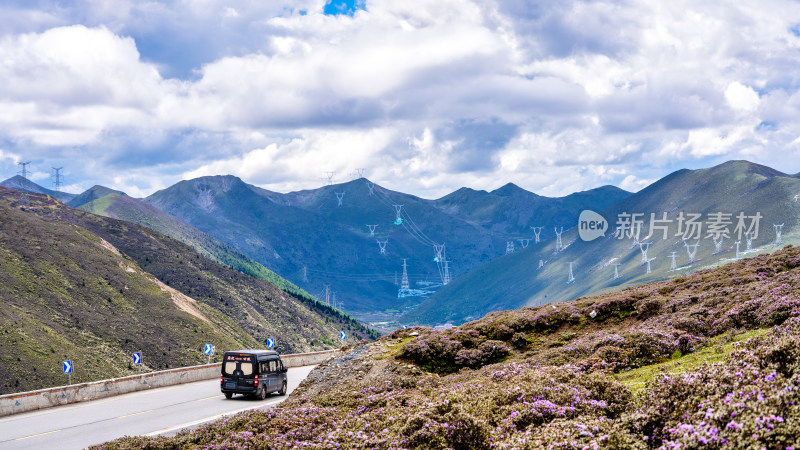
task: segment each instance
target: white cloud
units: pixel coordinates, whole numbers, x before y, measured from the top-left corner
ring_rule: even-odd
[[[800,21],[800,5],[784,0],[766,0],[764,4],[690,1],[613,3],[570,0],[557,4],[516,0],[473,1],[469,0],[370,0],[354,17],[321,15],[323,0],[290,2],[222,1],[113,2],[93,0],[91,7],[55,4],[45,12],[23,7],[2,9],[10,24],[0,40],[0,143],[12,153],[66,160],[80,154],[95,161],[94,174],[126,170],[136,176],[105,181],[142,194],[180,176],[232,173],[271,189],[288,190],[318,185],[322,171],[368,167],[377,182],[420,194],[439,195],[462,186],[493,188],[509,181],[556,196],[610,181],[634,189],[676,164],[746,157],[795,172],[785,161],[796,149],[800,97],[793,75],[799,62],[800,39],[789,30]],[[151,176],[143,168],[157,166]]]
[[[731,82],[725,91],[725,97],[729,105],[734,109],[745,112],[753,112],[759,107],[759,96],[753,89],[738,82]]]
[[[16,164],[21,161],[21,157],[19,155],[12,152],[6,150],[0,149],[0,160],[7,160],[14,164]]]
[[[374,157],[392,143],[397,137],[392,129],[375,129],[367,131],[332,131],[314,132],[303,138],[295,138],[283,143],[274,143],[262,148],[249,151],[240,156],[213,162],[183,174],[184,178],[189,179],[209,175],[232,174],[268,189],[280,191],[316,187],[321,184],[320,178],[328,171],[337,172],[337,180],[346,179],[347,173],[355,168],[373,166],[379,161]]]

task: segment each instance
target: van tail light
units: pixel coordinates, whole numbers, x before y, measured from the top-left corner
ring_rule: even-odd
[[[254,379],[254,386],[257,387],[259,386],[259,379],[257,374]]]
[[[220,384],[223,385],[224,383],[224,376],[221,375],[220,380]]]

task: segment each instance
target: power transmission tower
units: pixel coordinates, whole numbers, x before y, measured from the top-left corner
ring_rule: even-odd
[[[409,292],[410,288],[410,284],[408,279],[407,268],[407,260],[403,258],[403,271],[400,286],[398,293],[398,298],[402,298]]]
[[[303,282],[306,283],[308,282],[307,271],[307,266],[303,266],[302,273]]]
[[[410,286],[408,278],[407,269],[407,260],[403,258],[403,270],[401,282],[401,289],[405,289],[406,290],[410,289]]]
[[[558,253],[562,250],[563,246],[562,241],[563,225],[560,230],[560,231],[554,227],[554,231],[555,231],[557,237],[556,244],[555,253]]]
[[[325,304],[329,306],[330,306],[330,289],[329,285],[325,285],[324,298]]]
[[[740,247],[741,241],[738,241],[734,244],[736,244],[736,258],[737,260],[740,259]]]
[[[396,221],[393,223],[396,225],[401,225],[403,221],[401,215],[401,213],[403,205],[393,205],[396,211]]]
[[[435,257],[434,258],[434,262],[440,263],[441,262],[445,259],[443,255],[444,255],[445,244],[433,244],[434,248]]]
[[[575,278],[573,274],[573,266],[574,262],[569,262],[569,272],[567,284],[571,283],[575,281]]]
[[[746,234],[745,232],[746,242],[747,244],[746,253],[752,252],[752,243],[754,236],[754,232],[747,232]]]
[[[337,198],[338,204],[337,206],[340,207],[342,206],[342,202],[345,192],[335,192],[335,194]]]
[[[535,237],[535,243],[539,243],[540,242],[540,238],[541,232],[542,231],[544,227],[529,227],[533,230]]]
[[[639,237],[640,239],[641,225],[637,224],[636,226],[636,230],[631,248],[633,248],[637,246],[640,242]]]
[[[513,253],[515,250],[514,244],[513,241],[507,241],[506,251],[506,255]]]
[[[29,196],[27,191],[28,179],[27,181],[28,173],[27,166],[32,163],[28,162],[19,162],[18,165],[21,166],[21,170],[18,172],[22,178],[21,184],[19,204],[22,205],[29,205]]]
[[[388,242],[388,239],[387,239],[383,241],[375,241],[378,243],[380,251],[380,255],[386,255],[386,246]]]
[[[782,243],[781,237],[782,233],[782,229],[784,225],[785,224],[774,224],[774,225],[776,232],[776,241],[774,245],[775,246],[780,246]]]
[[[54,179],[54,190],[58,192],[60,192],[62,184],[62,177],[60,171],[64,168],[62,167],[53,167],[54,173],[53,175]]]
[[[359,179],[364,177],[364,174],[366,170],[365,168],[356,168],[355,171],[356,179]]]
[[[336,173],[337,172],[325,172],[327,181],[328,186],[333,184],[333,178]]]
[[[655,256],[654,258],[648,259],[646,262],[647,265],[646,274],[651,274],[651,261],[655,260],[656,258]]]
[[[672,271],[676,271],[677,270],[677,266],[676,262],[677,254],[676,252],[672,252],[670,256],[671,260],[670,270]]]
[[[684,244],[686,248],[688,256],[689,256],[689,264],[693,264],[696,260],[696,256],[700,242],[700,241],[694,244],[687,244],[684,240]]]
[[[713,254],[718,254],[722,252],[722,247],[724,239],[725,238],[721,235],[720,234],[718,242],[715,237],[713,240],[715,247],[715,253]]]
[[[652,244],[652,242],[646,242],[642,243],[639,243],[639,246],[642,253],[642,264],[643,264],[647,263],[647,252]]]
[[[526,238],[520,238],[522,239],[518,239],[523,249],[527,248],[531,240],[532,239]]]
[[[367,184],[369,191],[369,196],[373,196],[374,192],[374,183],[371,183],[371,182]]]
[[[26,167],[32,163],[29,161],[27,162],[19,162],[18,165],[22,167],[18,173],[27,181],[27,177],[29,172]]]
[[[538,269],[540,269],[544,267],[544,261],[541,259],[540,258],[539,263]]]
[[[373,225],[368,225],[370,224],[366,225],[369,228],[370,232],[370,237],[374,237],[375,235],[375,230],[378,225],[377,224]]]
[[[451,261],[445,260],[444,263],[444,274],[443,285],[448,285],[451,280],[451,276],[449,270],[449,262]]]
[[[618,272],[618,267],[622,264],[618,263],[614,263],[616,264],[613,264],[615,268],[614,273],[614,279],[618,279],[620,276]]]

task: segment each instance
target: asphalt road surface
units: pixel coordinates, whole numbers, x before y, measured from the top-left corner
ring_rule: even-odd
[[[56,407],[0,418],[0,449],[80,449],[128,435],[173,435],[184,428],[193,428],[226,415],[252,409],[269,409],[288,397],[273,394],[263,401],[245,398],[238,395],[227,401],[219,389],[219,378],[210,380],[148,390],[92,401]],[[315,366],[288,368],[288,392],[291,393]]]

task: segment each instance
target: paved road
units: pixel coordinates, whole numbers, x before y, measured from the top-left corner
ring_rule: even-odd
[[[0,418],[0,449],[79,449],[109,441],[127,435],[172,435],[185,428],[192,428],[225,415],[251,409],[266,409],[275,406],[286,398],[274,394],[263,401],[248,399],[238,395],[227,401],[219,390],[219,379],[204,381],[137,392],[104,399],[52,408]],[[288,392],[293,391],[315,366],[308,366],[288,369]]]

